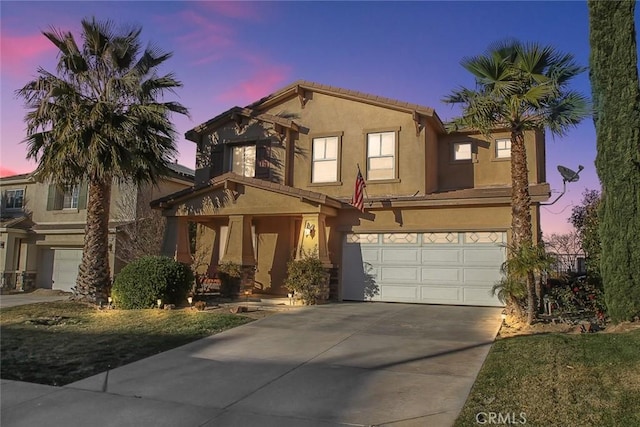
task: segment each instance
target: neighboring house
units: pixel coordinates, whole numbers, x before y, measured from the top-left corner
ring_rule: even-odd
[[[2,289],[30,289],[34,287],[69,291],[74,287],[82,255],[86,218],[87,184],[65,189],[53,184],[36,181],[30,173],[0,178],[1,207],[0,212],[0,277]],[[129,225],[150,214],[149,200],[189,187],[193,184],[194,171],[177,164],[171,164],[171,175],[160,180],[158,186],[136,186],[114,183],[110,209],[109,260],[112,273],[117,273],[124,264],[122,253],[128,254],[128,243]]]
[[[500,267],[505,259],[504,245],[510,238],[511,215],[510,196],[510,133],[498,131],[488,139],[474,132],[448,133],[432,108],[300,80],[246,107],[235,107],[186,132],[186,138],[197,144],[197,162],[194,186],[151,202],[169,219],[163,252],[187,263],[195,257],[202,273],[213,276],[219,263],[232,262],[243,266],[243,290],[280,295],[288,293],[283,284],[288,260],[315,251],[331,275],[331,296],[337,299],[480,305],[501,305],[490,293],[491,286],[500,278]],[[543,132],[527,132],[525,136],[532,201],[531,212],[535,236],[539,236],[539,203],[549,198],[550,190],[545,180],[545,149]],[[366,183],[363,213],[350,205],[359,165]],[[189,222],[198,224],[196,255],[189,254]]]

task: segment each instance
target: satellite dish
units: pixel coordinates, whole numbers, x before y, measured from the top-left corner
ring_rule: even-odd
[[[563,178],[563,189],[561,193],[556,197],[556,199],[549,203],[539,203],[542,205],[552,205],[558,201],[566,192],[566,183],[569,182],[573,183],[579,181],[579,173],[585,168],[580,164],[577,172],[570,169],[564,166],[560,165],[556,167]]]
[[[562,176],[564,181],[567,182],[577,182],[579,179],[579,173],[585,168],[581,165],[579,165],[578,170],[577,172],[576,172],[564,166],[560,165],[557,168],[559,172]]]

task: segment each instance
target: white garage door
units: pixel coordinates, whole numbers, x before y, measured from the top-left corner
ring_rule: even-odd
[[[500,244],[506,241],[506,232],[489,232],[390,233],[378,234],[346,234],[343,246],[342,281],[344,300],[403,302],[468,305],[501,306],[500,300],[491,295],[491,287],[501,278],[500,267],[505,259],[505,248]]]
[[[82,257],[82,249],[54,249],[53,276],[53,281],[52,288],[65,291],[72,291],[71,287],[75,287],[78,270]]]

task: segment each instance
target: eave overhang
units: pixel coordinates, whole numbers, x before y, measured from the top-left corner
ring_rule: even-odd
[[[265,191],[277,193],[297,198],[304,202],[326,206],[337,209],[341,208],[345,205],[340,201],[324,194],[296,188],[258,179],[241,176],[231,172],[228,172],[213,179],[206,183],[188,188],[155,200],[151,202],[151,207],[155,209],[165,209],[173,207],[190,199],[204,194],[216,189],[235,190],[235,186],[239,184],[254,187]]]

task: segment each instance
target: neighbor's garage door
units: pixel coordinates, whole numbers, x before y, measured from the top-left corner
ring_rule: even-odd
[[[396,302],[497,306],[502,305],[498,299],[491,295],[491,286],[501,278],[500,267],[505,259],[505,251],[501,244],[506,241],[506,234],[500,231],[490,232],[389,233],[379,234],[347,234],[343,246],[342,280],[343,300],[366,300]]]
[[[52,288],[65,291],[72,291],[71,287],[75,287],[78,270],[82,256],[82,249],[55,249],[54,252],[53,275],[53,281]]]

